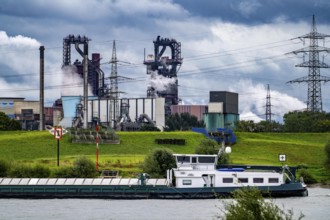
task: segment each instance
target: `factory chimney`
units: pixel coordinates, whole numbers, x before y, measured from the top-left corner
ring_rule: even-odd
[[[39,115],[40,120],[39,129],[40,131],[44,130],[45,126],[44,119],[44,52],[45,48],[44,46],[40,46],[39,51],[40,49],[40,98],[39,102],[41,103],[39,105],[40,109],[39,108],[40,117]]]
[[[88,127],[88,44],[86,41],[84,44],[84,52],[83,75],[84,83],[83,87],[84,105],[84,116],[83,114],[84,122],[83,126],[86,130]]]

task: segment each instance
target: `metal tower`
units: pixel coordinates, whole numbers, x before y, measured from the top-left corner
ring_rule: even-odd
[[[312,28],[310,33],[298,37],[298,39],[304,40],[305,39],[310,39],[310,44],[306,47],[292,52],[290,52],[294,54],[303,53],[308,53],[309,57],[309,60],[295,66],[298,67],[308,67],[309,69],[308,76],[303,77],[287,82],[288,83],[308,83],[308,91],[307,110],[313,112],[317,112],[322,111],[322,103],[321,86],[321,82],[326,82],[330,81],[330,77],[320,76],[320,68],[329,68],[330,66],[322,61],[319,60],[319,53],[324,52],[330,52],[329,48],[318,46],[318,40],[323,40],[327,37],[330,37],[330,35],[322,34],[317,32],[315,21],[315,17],[313,14],[312,23]]]
[[[266,111],[265,116],[266,114],[266,120],[267,122],[271,122],[272,121],[271,118],[272,113],[271,112],[271,101],[270,90],[269,83],[267,89],[266,104]]]
[[[113,48],[111,62],[110,60],[111,66],[110,84],[110,94],[114,99],[118,99],[119,98],[118,89],[118,81],[117,66],[117,62],[118,62],[116,54],[116,45],[114,40],[113,42]]]
[[[92,56],[92,60],[89,60],[87,55],[87,62],[88,66],[87,70],[88,72],[87,77],[88,82],[92,87],[93,95],[100,97],[104,97],[105,95],[104,74],[100,67],[100,61],[101,59],[99,54],[94,54],[93,52]],[[63,38],[63,63],[62,68],[71,65],[71,44],[74,44],[76,51],[82,56],[80,57],[85,58],[84,51],[78,47],[82,44],[86,47],[88,52],[88,44],[90,39],[85,36],[68,35],[67,37]],[[77,68],[77,73],[83,77],[83,63],[77,60],[73,63]]]
[[[119,106],[118,102],[119,97],[118,84],[118,79],[117,64],[118,62],[116,54],[116,45],[114,40],[113,43],[113,48],[111,62],[110,60],[111,66],[110,85],[110,94],[109,94],[112,100],[113,98],[114,102],[114,108],[113,106],[114,112],[114,119],[116,120],[119,115]]]
[[[148,87],[147,93],[147,97],[151,98],[158,97],[165,97],[165,115],[167,116],[171,114],[170,105],[176,105],[179,103],[178,92],[178,87],[177,74],[178,70],[182,63],[181,52],[181,43],[176,41],[175,39],[165,38],[161,38],[159,35],[154,42],[154,55],[148,55],[147,60],[144,60],[144,63],[147,67],[147,74],[151,74],[151,80],[156,78],[161,79],[165,84],[167,81],[166,89],[162,88],[161,91],[156,85]],[[164,51],[165,53],[167,46],[171,50],[169,55],[164,56]],[[169,84],[168,79],[173,79]]]

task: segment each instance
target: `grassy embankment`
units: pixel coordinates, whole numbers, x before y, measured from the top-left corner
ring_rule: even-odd
[[[318,181],[330,180],[323,167],[325,159],[324,146],[330,136],[328,133],[235,133],[238,138],[237,143],[232,147],[231,162],[237,164],[248,164],[281,165],[278,160],[278,154],[286,154],[287,158],[286,164],[291,166],[300,165],[306,166],[311,173],[315,176]],[[126,176],[141,172],[139,166],[145,156],[153,149],[159,147],[165,147],[170,149],[176,153],[194,153],[195,148],[205,136],[197,133],[191,132],[117,132],[120,138],[120,144],[116,145],[99,145],[99,157],[100,169],[114,169],[119,170],[121,175]],[[21,163],[29,164],[40,163],[48,166],[52,168],[56,167],[57,155],[57,142],[47,131],[39,132],[41,131],[26,132],[21,131],[17,132],[0,132],[0,159],[4,159]],[[60,142],[60,166],[70,165],[75,158],[83,155],[95,161],[95,154],[96,148],[95,144],[83,145],[70,143],[70,138],[68,134]],[[186,145],[182,146],[178,145],[159,145],[155,143],[155,138],[174,138],[186,140]]]

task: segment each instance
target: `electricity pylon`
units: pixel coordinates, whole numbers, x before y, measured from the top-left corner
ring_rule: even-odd
[[[267,89],[266,104],[266,114],[265,112],[266,120],[267,122],[271,122],[272,121],[271,116],[272,115],[271,108],[271,99],[270,92],[269,83]]]
[[[303,40],[306,39],[310,39],[310,43],[307,47],[291,52],[291,53],[295,54],[304,53],[308,53],[309,57],[309,60],[295,66],[298,67],[302,67],[309,68],[308,76],[303,77],[287,82],[288,83],[308,83],[308,90],[307,111],[318,112],[322,111],[322,101],[321,86],[321,82],[326,82],[330,81],[330,77],[320,76],[320,68],[329,68],[330,66],[322,61],[319,60],[319,53],[324,52],[330,53],[330,49],[325,47],[318,46],[318,40],[323,40],[328,37],[330,37],[330,35],[322,34],[317,32],[315,21],[315,17],[313,14],[312,23],[312,29],[310,33],[301,36],[296,38]]]

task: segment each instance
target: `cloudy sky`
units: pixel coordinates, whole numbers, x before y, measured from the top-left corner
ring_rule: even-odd
[[[135,79],[120,83],[119,90],[123,92],[120,97],[145,97],[150,78],[143,63],[145,49],[147,55],[153,53],[153,41],[159,35],[163,37],[174,38],[181,44],[183,63],[178,73],[179,95],[183,104],[207,104],[209,100],[209,91],[230,91],[239,93],[240,119],[245,120],[253,120],[258,121],[264,119],[267,87],[269,83],[270,89],[273,119],[280,122],[284,113],[294,110],[306,109],[307,91],[307,84],[286,84],[291,80],[308,75],[308,69],[294,66],[303,62],[304,54],[296,55],[288,53],[306,46],[310,43],[295,38],[310,32],[312,17],[315,13],[318,31],[325,34],[330,34],[330,2],[326,0],[182,0],[83,0],[58,0],[54,1],[38,0],[1,0],[0,9],[0,91],[2,97],[24,97],[28,100],[37,100],[39,96],[39,45],[45,45],[45,96],[47,106],[51,106],[56,99],[65,94],[82,94],[82,90],[68,73],[63,73],[61,69],[63,58],[63,38],[70,34],[86,36],[91,39],[89,46],[89,53],[100,53],[102,57],[102,68],[106,76],[110,76],[111,67],[109,63],[112,53],[112,42],[117,41],[118,75]],[[330,82],[322,85],[323,110],[330,112]],[[71,60],[81,59],[80,55],[72,48]],[[330,54],[323,54],[319,57],[330,64]],[[330,46],[330,38],[319,42],[321,46]],[[330,69],[321,69],[321,75],[330,76]]]

